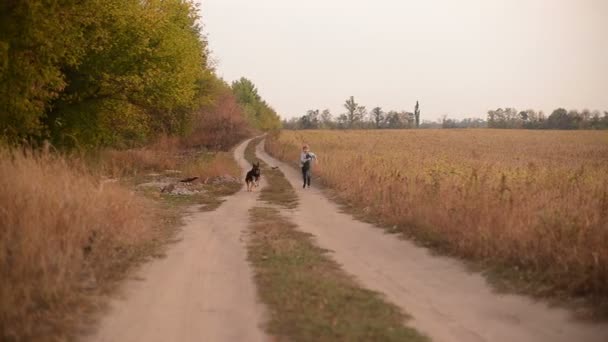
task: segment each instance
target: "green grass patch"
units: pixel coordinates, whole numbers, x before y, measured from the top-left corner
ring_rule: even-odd
[[[426,337],[403,324],[407,318],[396,306],[385,302],[380,294],[360,287],[333,261],[327,255],[327,251],[315,246],[310,235],[296,230],[296,226],[280,215],[277,209],[256,207],[250,210],[252,237],[249,244],[249,257],[256,271],[256,280],[261,298],[268,306],[270,311],[269,333],[277,336],[279,340],[314,341],[429,341]]]

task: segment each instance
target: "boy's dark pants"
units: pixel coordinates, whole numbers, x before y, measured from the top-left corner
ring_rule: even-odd
[[[304,184],[310,186],[311,182],[311,172],[310,168],[301,167]]]

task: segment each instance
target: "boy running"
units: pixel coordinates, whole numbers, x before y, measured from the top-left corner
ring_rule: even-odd
[[[317,160],[316,155],[309,150],[309,145],[305,144],[302,149],[302,152],[300,158],[300,165],[302,170],[302,174],[304,183],[302,184],[304,189],[307,185],[310,189],[311,183],[311,174],[312,162]]]

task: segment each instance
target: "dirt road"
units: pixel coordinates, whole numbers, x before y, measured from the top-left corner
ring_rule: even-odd
[[[386,298],[414,317],[409,323],[438,342],[513,342],[549,341],[554,342],[608,342],[608,326],[573,321],[566,310],[553,308],[521,296],[495,294],[479,274],[468,273],[462,263],[450,258],[432,256],[427,250],[400,239],[368,224],[353,220],[351,216],[343,213],[316,188],[302,190],[299,172],[267,155],[259,145],[257,151],[258,157],[269,164],[280,168],[297,191],[300,201],[299,208],[283,212],[303,231],[314,234],[320,247],[333,251],[332,256],[365,287],[385,294]],[[170,247],[166,258],[145,264],[136,276],[142,280],[131,280],[125,284],[121,299],[113,300],[110,312],[102,319],[99,329],[87,340],[108,342],[151,341],[269,341],[261,329],[264,319],[264,308],[258,301],[246,255],[244,235],[248,225],[248,210],[256,204],[256,195],[242,191],[232,196],[215,211],[192,214],[183,230],[182,241]],[[246,141],[235,150],[235,156],[244,170],[250,167],[243,157]]]
[[[344,214],[317,189],[302,189],[302,180],[299,171],[267,155],[259,145],[257,149],[258,157],[270,165],[279,166],[299,194],[300,202],[298,209],[292,212],[292,219],[302,231],[312,233],[321,247],[331,250],[336,261],[342,265],[345,271],[355,276],[365,287],[385,294],[388,300],[399,306],[415,318],[410,322],[415,328],[431,337],[435,342],[514,342],[548,341],[553,342],[608,342],[608,326],[573,321],[567,310],[551,308],[522,296],[495,294],[480,275],[469,273],[461,263],[451,258],[433,256],[425,249],[398,238],[368,224],[353,220],[350,215]]]
[[[216,211],[196,213],[189,217],[181,235],[182,240],[169,248],[166,258],[145,264],[136,276],[141,280],[129,280],[121,292],[123,299],[114,300],[111,304],[111,309],[102,320],[98,329],[88,340],[101,342],[160,341],[268,341],[261,328],[265,308],[257,301],[255,287],[246,254],[244,234],[248,227],[248,211],[255,203],[257,197],[242,191],[228,198]],[[244,170],[250,166],[243,158],[246,141],[235,150],[235,157]]]

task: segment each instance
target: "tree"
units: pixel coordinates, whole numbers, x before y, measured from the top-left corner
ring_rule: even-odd
[[[414,116],[415,114],[415,120],[416,128],[418,128],[420,124],[420,114],[419,103],[417,100],[415,107]]]
[[[522,121],[519,114],[521,114],[514,108],[508,108],[502,109],[501,107],[496,110],[492,110],[488,111],[488,127],[493,128],[520,128],[522,125]]]
[[[395,111],[389,111],[386,115],[386,126],[393,129],[402,128],[403,126],[402,117],[401,119],[400,113],[399,113]]]
[[[372,120],[374,121],[375,127],[375,128],[379,129],[384,120],[384,113],[381,108],[382,107],[375,107],[372,111]]]
[[[243,77],[242,78],[232,83],[232,90],[237,99],[238,103],[243,107],[247,115],[249,123],[255,128],[266,131],[280,128],[281,124],[280,118],[273,108],[270,107],[260,96],[256,87],[253,82]]]
[[[344,106],[347,110],[347,115],[346,113],[347,121],[346,123],[349,128],[355,127],[354,126],[359,120],[358,112],[357,111],[359,107],[359,106],[355,101],[353,96],[350,97],[350,98],[346,100]]]
[[[242,107],[238,104],[230,86],[222,80],[217,79],[211,94],[214,101],[201,107],[194,115],[194,119],[192,132],[183,140],[187,146],[199,147],[203,146],[209,149],[220,150],[227,150],[246,137],[250,131],[250,126],[248,126]]]
[[[554,110],[547,120],[546,124],[547,128],[558,129],[572,129],[576,128],[576,124],[573,116],[569,114],[567,110],[562,108],[557,108],[559,109]]]
[[[319,128],[319,110],[317,109],[315,110],[308,110],[306,115],[302,116],[299,121],[299,125],[301,129],[315,129]]]
[[[332,115],[329,109],[324,109],[321,114],[321,122],[322,128],[328,129],[333,127],[332,116]]]
[[[353,127],[357,127],[361,128],[363,121],[365,121],[367,116],[367,110],[365,106],[357,106],[357,109],[355,115],[355,120],[353,124]]]
[[[337,120],[337,124],[338,128],[342,129],[349,128],[349,119],[347,114],[342,114],[338,116]]]
[[[50,139],[57,145],[76,145],[88,147],[103,145],[119,145],[135,140],[144,140],[158,133],[183,134],[191,124],[192,114],[199,105],[211,101],[208,96],[214,77],[207,67],[207,41],[201,36],[196,9],[192,2],[179,0],[153,1],[125,0],[95,0],[87,1],[65,0],[44,4],[38,1],[5,1],[0,3],[0,121],[0,134],[11,140],[29,139],[34,140]]]

